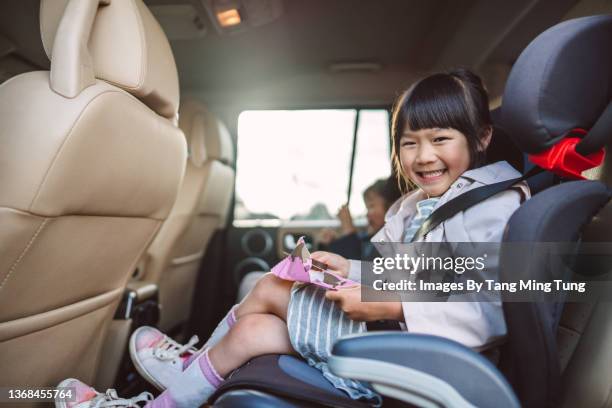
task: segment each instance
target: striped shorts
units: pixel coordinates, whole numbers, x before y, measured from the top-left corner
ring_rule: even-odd
[[[382,402],[382,397],[370,388],[366,383],[339,377],[330,372],[327,362],[333,345],[340,337],[366,331],[365,323],[351,320],[344,313],[335,303],[325,298],[325,290],[315,285],[295,283],[291,290],[291,299],[288,306],[287,323],[290,340],[293,347],[310,365],[320,370],[324,376],[328,380],[337,388],[345,392],[353,399],[361,399],[369,402],[376,406],[380,406]]]

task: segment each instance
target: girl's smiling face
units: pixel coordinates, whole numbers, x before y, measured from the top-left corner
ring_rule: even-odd
[[[419,187],[430,197],[440,196],[446,192],[454,181],[470,167],[470,155],[466,136],[459,131],[451,128],[428,128],[415,131],[406,128],[400,139],[399,157],[404,175]]]

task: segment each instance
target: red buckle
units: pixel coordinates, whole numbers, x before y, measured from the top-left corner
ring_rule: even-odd
[[[585,179],[581,173],[586,170],[599,166],[603,162],[605,155],[605,151],[602,147],[600,151],[584,156],[575,151],[575,147],[588,132],[583,129],[572,129],[563,139],[553,146],[545,151],[537,154],[529,154],[528,157],[531,162],[562,177],[576,179]]]

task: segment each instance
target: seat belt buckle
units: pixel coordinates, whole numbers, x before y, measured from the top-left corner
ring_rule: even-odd
[[[603,148],[597,152],[584,156],[576,151],[576,146],[588,132],[583,129],[578,128],[570,130],[563,139],[550,148],[540,153],[528,155],[529,160],[538,166],[565,178],[582,180],[587,179],[581,175],[583,171],[599,166],[603,161],[605,157],[605,151]]]

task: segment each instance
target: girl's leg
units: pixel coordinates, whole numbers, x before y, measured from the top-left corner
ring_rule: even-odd
[[[286,321],[287,311],[290,298],[290,293],[293,282],[281,279],[271,273],[267,273],[259,279],[253,288],[244,299],[236,308],[234,312],[237,319],[250,314],[272,314]]]
[[[209,358],[219,375],[223,377],[253,358],[257,356],[268,354],[296,354],[290,342],[286,322],[273,314],[249,314],[239,319],[236,324],[220,342],[209,350]]]
[[[180,375],[174,383],[147,407],[151,408],[168,406],[169,401],[179,408],[183,407],[198,406],[204,403],[220,384],[225,376],[255,356],[278,353],[289,354],[295,353],[289,340],[286,323],[277,316],[269,314],[248,314],[239,319],[236,324],[219,343],[198,356],[196,360],[184,371]]]
[[[206,349],[212,347],[218,343],[236,323],[237,319],[250,314],[270,313],[286,321],[287,309],[290,297],[290,292],[293,282],[283,280],[270,273],[267,273],[259,279],[253,288],[241,303],[232,307],[225,317],[219,323],[202,349]],[[186,366],[193,360],[191,359],[186,362]]]
[[[155,399],[147,404],[147,408],[186,408],[202,405],[230,372],[254,357],[267,354],[296,354],[290,343],[286,322],[287,308],[289,302],[291,282],[285,282],[269,274],[264,276],[244,301],[236,309],[239,320],[235,319],[233,327],[214,345],[200,353],[194,354],[181,372],[176,372],[176,380],[169,384],[166,390]],[[87,397],[94,403],[93,399],[105,399],[104,394],[97,393],[89,387],[79,382],[88,393]],[[147,396],[142,393],[137,399],[142,402]]]

